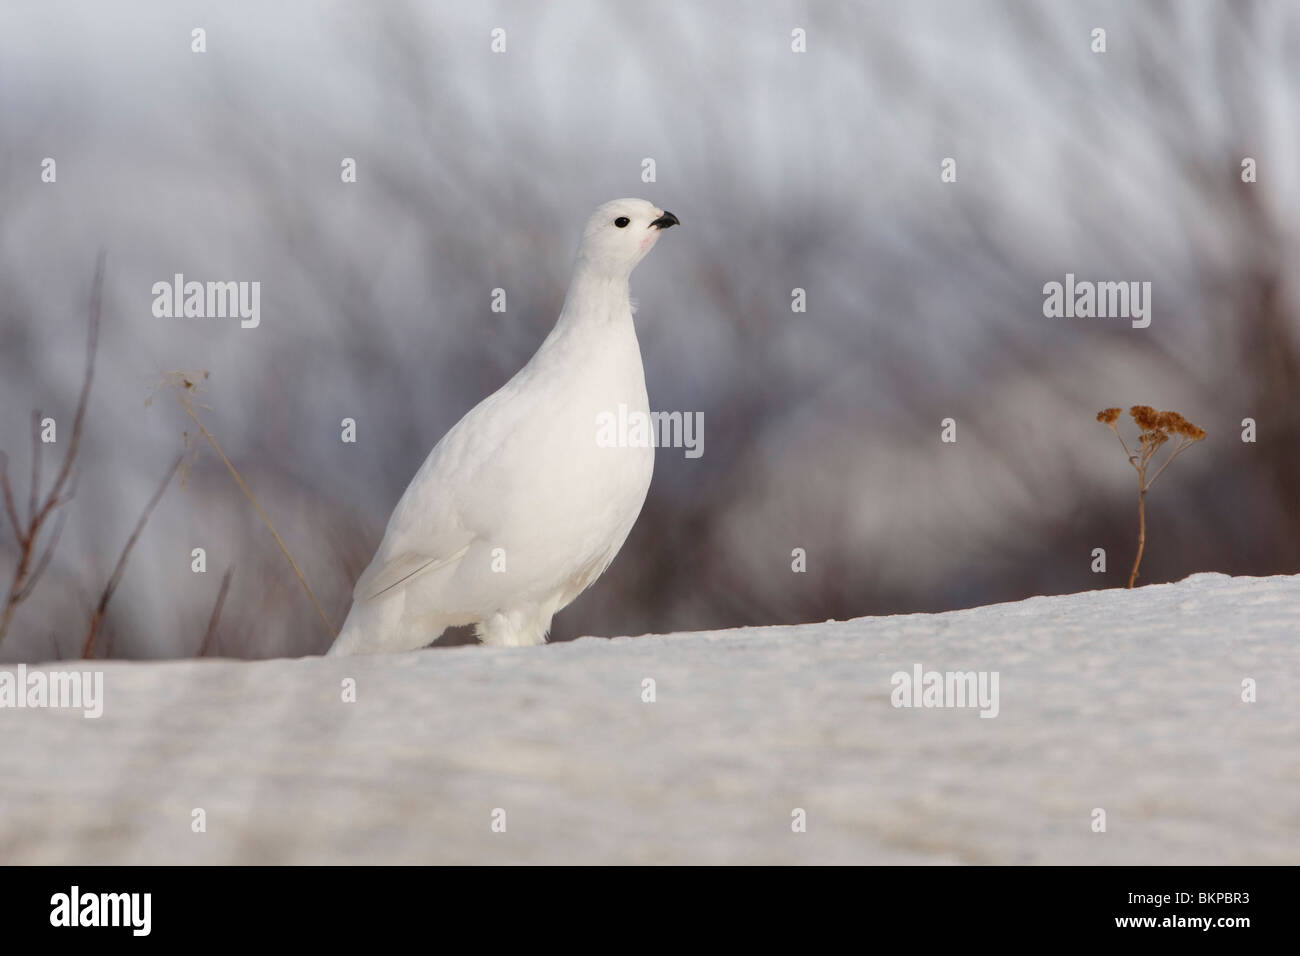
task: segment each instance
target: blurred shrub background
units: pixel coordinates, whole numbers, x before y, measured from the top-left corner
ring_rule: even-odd
[[[646,511],[610,572],[554,622],[556,639],[945,609],[1123,584],[1134,546],[1133,479],[1094,412],[1139,402],[1178,410],[1210,433],[1151,496],[1144,583],[1210,570],[1249,575],[1300,571],[1300,322],[1297,281],[1300,10],[1294,3],[1135,2],[699,3],[98,3],[85,0],[0,6],[0,442],[23,500],[34,406],[69,427],[81,379],[86,303],[96,251],[109,253],[102,343],[76,497],[50,573],[16,618],[0,660],[76,655],[92,607],[142,507],[192,427],[171,401],[143,402],[168,369],[207,369],[204,419],[260,498],[336,623],[401,491],[442,432],[528,360],[558,314],[581,226],[597,202],[640,195],[677,212],[683,223],[632,279],[652,408],[705,413],[704,457],[661,448]],[[105,625],[114,657],[192,656],[197,650],[225,568],[235,569],[213,653],[254,658],[320,652],[329,640],[273,542],[216,458],[205,450],[183,487],[170,488],[136,548]],[[180,273],[193,280],[260,280],[262,326],[243,331],[236,320],[153,318],[151,285]],[[1041,286],[1070,272],[1082,279],[1152,281],[1152,322],[1043,318]],[[15,547],[0,535],[0,579],[7,586]],[[358,183],[340,183],[342,157],[357,159]],[[1258,420],[1259,443],[1240,442],[1242,418]],[[358,420],[358,444],[340,442],[342,418]],[[942,418],[958,420],[956,444],[938,441]],[[57,185],[39,181],[42,158],[57,160]],[[1107,549],[1109,573],[1089,571],[1094,547]],[[790,572],[792,548],[807,549],[808,573]],[[958,182],[940,183],[942,158],[957,159]],[[190,572],[193,547],[207,549],[208,573]],[[207,30],[207,53],[190,53],[192,28]],[[508,312],[489,311],[492,288],[507,290]],[[791,313],[792,288],[807,289],[808,312]],[[1259,182],[1240,182],[1245,156],[1258,161]],[[807,30],[807,53],[791,53],[792,28]],[[1107,53],[1090,52],[1093,28],[1107,30]],[[506,29],[507,53],[489,51],[494,27]],[[656,160],[657,183],[640,181],[645,157]]]

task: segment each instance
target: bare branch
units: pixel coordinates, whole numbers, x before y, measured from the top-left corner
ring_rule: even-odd
[[[4,505],[21,552],[25,542],[24,533],[19,521],[7,472],[7,456],[0,452],[0,488],[3,492]]]
[[[210,619],[198,652],[198,657],[205,657],[209,653],[221,613],[229,588],[233,574],[233,566],[227,569],[223,576],[218,595],[211,614]]]
[[[1118,429],[1114,423],[1110,422],[1108,426],[1114,433],[1120,442],[1129,461],[1133,467],[1137,468],[1136,456],[1131,452]]]
[[[40,432],[41,412],[37,408],[33,411],[32,422],[32,437],[33,441],[31,482],[29,490],[28,520],[30,523],[34,519],[37,509],[40,481],[40,467],[41,445]]]
[[[90,626],[82,653],[84,659],[92,656],[95,641],[105,616],[108,605],[124,573],[126,564],[130,554],[149,518],[181,464],[185,457],[183,453],[176,458],[142,513],[119,558],[102,593],[98,604],[92,616]]]
[[[102,307],[105,254],[102,250],[98,257],[91,295],[86,358],[86,370],[74,420],[72,434],[63,462],[48,495],[33,524],[39,524],[55,506],[68,500],[60,496],[70,475],[79,450],[93,377]]]
[[[1174,458],[1182,451],[1194,444],[1196,440],[1183,439],[1179,443],[1173,450],[1167,459],[1161,465],[1146,485],[1146,490],[1149,490],[1161,474]]]
[[[53,502],[55,510],[71,502],[75,496],[78,484],[79,471],[74,470],[68,483],[66,492]]]
[[[7,471],[7,460],[0,456],[0,489],[3,493],[4,505],[18,542],[19,555],[6,599],[0,610],[0,642],[4,638],[18,604],[28,597],[48,567],[63,528],[62,515],[46,549],[32,567],[33,553],[44,524],[54,510],[66,504],[75,492],[75,477],[66,495],[64,490],[73,471],[80,444],[93,376],[102,307],[105,255],[102,249],[97,259],[90,300],[85,374],[74,419],[71,438],[60,469],[48,494],[42,502],[40,495],[40,411],[34,411],[32,422],[33,441],[32,484],[29,490],[28,521],[25,529],[19,519]]]
[[[222,450],[216,439],[195,413],[188,388],[178,389],[177,395],[183,409],[195,423],[201,435],[213,449],[225,465],[236,484],[252,505],[265,526],[270,532],[317,612],[330,637],[335,637],[337,633],[311,589],[298,565],[292,557],[285,543],[240,474]]]
[[[51,560],[61,534],[66,523],[68,511],[61,511],[58,516],[51,537],[26,583],[17,593],[14,603],[19,603],[27,598],[41,578]],[[33,540],[32,545],[36,545]]]
[[[105,253],[101,251],[97,261],[91,296],[89,326],[86,353],[85,376],[74,419],[72,438],[62,467],[55,482],[54,489],[60,489],[66,481],[76,457],[83,431],[89,396],[93,380],[95,360],[97,349],[102,308],[104,273],[105,269]]]

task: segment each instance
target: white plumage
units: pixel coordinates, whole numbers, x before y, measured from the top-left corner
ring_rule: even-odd
[[[375,557],[355,585],[352,608],[329,654],[354,654],[404,651],[428,645],[450,626],[474,624],[484,644],[523,645],[544,643],[553,614],[568,604],[606,569],[624,542],[644,503],[653,470],[654,447],[602,447],[597,438],[599,418],[619,411],[650,413],[629,295],[629,274],[677,217],[643,200],[622,198],[602,205],[588,221],[560,318],[531,360],[506,384],[467,413],[435,446],[397,503]]]

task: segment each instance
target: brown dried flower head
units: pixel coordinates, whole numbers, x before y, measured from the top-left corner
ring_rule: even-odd
[[[1105,424],[1110,425],[1116,422],[1121,412],[1121,408],[1107,408],[1097,413],[1097,421]]]
[[[1160,413],[1161,421],[1161,428],[1194,441],[1202,440],[1205,436],[1204,430],[1193,424],[1178,413],[1170,411]]]
[[[1160,414],[1154,408],[1144,405],[1135,405],[1130,408],[1130,414],[1141,430],[1145,432],[1154,431],[1159,427]]]

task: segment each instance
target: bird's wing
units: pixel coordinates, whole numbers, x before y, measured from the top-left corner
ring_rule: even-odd
[[[353,593],[354,600],[360,602],[372,601],[395,588],[408,585],[413,579],[458,562],[470,548],[468,544],[451,555],[443,558],[419,552],[403,552],[384,562],[377,560],[370,565],[358,580]]]
[[[408,586],[416,579],[459,562],[479,537],[478,528],[498,513],[490,489],[502,486],[501,472],[518,473],[521,467],[503,453],[522,422],[534,410],[533,403],[519,395],[521,374],[473,408],[437,443],[413,478],[392,513],[377,555],[354,587],[354,601],[372,601],[396,588]]]

